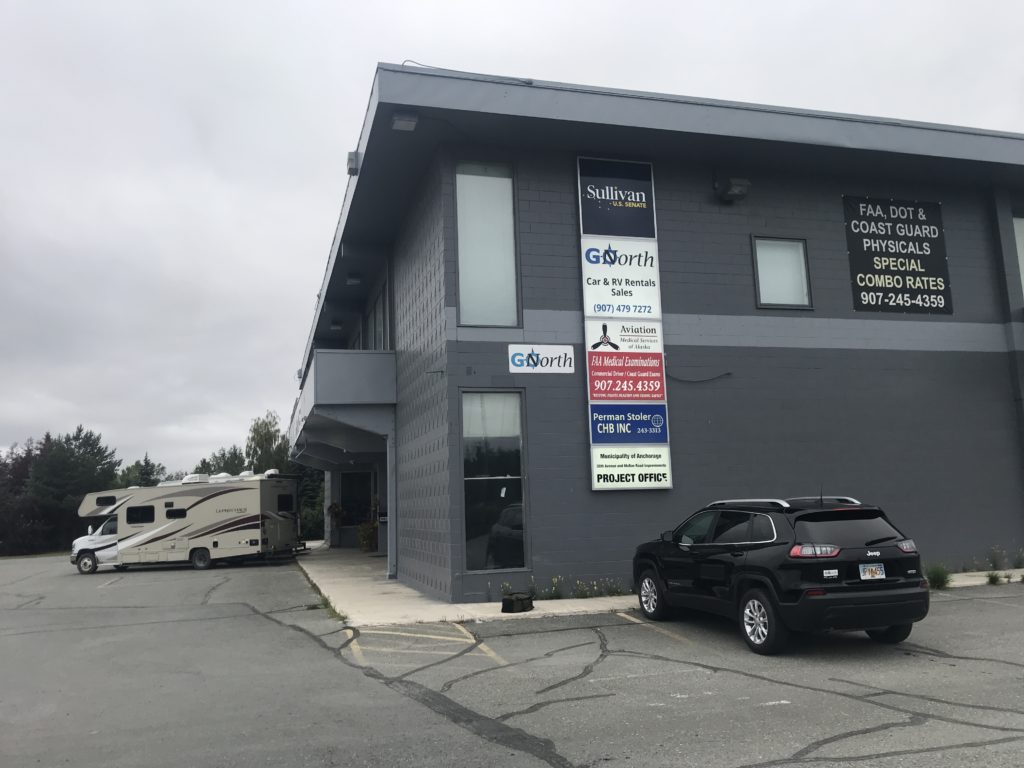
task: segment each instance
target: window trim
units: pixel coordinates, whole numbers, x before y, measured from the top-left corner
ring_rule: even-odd
[[[755,296],[755,305],[757,309],[773,309],[810,311],[814,309],[813,295],[809,267],[809,256],[806,238],[767,235],[751,234],[751,254],[753,265]],[[807,289],[808,304],[784,304],[763,302],[761,298],[760,281],[757,253],[757,244],[759,240],[782,242],[796,242],[801,244],[804,264],[804,273]]]
[[[720,513],[726,511],[742,512],[751,516],[748,527],[751,536],[753,532],[754,516],[760,515],[768,518],[773,530],[773,538],[769,540],[746,541],[722,543],[712,541],[689,544],[685,546],[733,546],[776,543],[779,539],[778,532],[771,515],[765,513],[746,510],[739,510],[723,508],[714,510],[716,513],[709,529],[713,532],[717,525]],[[713,511],[708,509],[701,509],[689,516],[673,530],[673,538],[676,543],[680,543],[676,538],[682,527],[693,518],[703,512]]]
[[[512,159],[485,158],[466,156],[460,156],[453,159],[451,168],[452,188],[451,196],[453,232],[454,272],[456,327],[495,329],[524,329],[524,314],[522,296],[521,262],[520,243],[522,239],[520,229],[519,177],[517,165]],[[512,190],[513,244],[516,314],[516,323],[511,325],[475,324],[463,322],[461,308],[461,272],[459,265],[458,208],[458,165],[462,164],[503,165],[508,167],[511,173]]]
[[[524,388],[493,388],[468,386],[458,388],[459,440],[458,444],[459,456],[460,515],[458,519],[459,539],[462,549],[461,565],[463,574],[470,575],[532,572],[532,552],[530,532],[532,528],[529,518],[531,504],[527,504],[529,487],[527,474],[526,405],[526,393]],[[465,487],[466,482],[464,457],[465,453],[463,413],[463,395],[476,393],[491,394],[518,394],[520,403],[520,480],[522,492],[524,566],[511,568],[470,570],[467,563]]]

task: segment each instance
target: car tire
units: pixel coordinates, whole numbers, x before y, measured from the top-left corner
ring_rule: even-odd
[[[870,629],[866,631],[867,635],[874,641],[887,644],[897,644],[907,639],[911,633],[913,626],[912,624],[905,624],[901,625],[893,625],[888,627],[877,629]]]
[[[773,603],[766,593],[759,589],[752,589],[745,593],[740,602],[739,619],[743,636],[750,650],[758,654],[769,655],[777,653],[784,649],[788,641],[790,632],[782,622]]]
[[[657,573],[652,569],[647,569],[641,575],[638,586],[638,594],[641,613],[647,618],[656,621],[664,620],[670,614],[665,599],[664,591]]]
[[[95,554],[91,551],[86,551],[79,554],[76,561],[76,565],[80,573],[85,574],[90,574],[95,573],[98,567],[98,562]]]
[[[205,548],[199,548],[192,551],[190,555],[190,561],[193,567],[197,570],[206,570],[212,568],[212,561],[209,550]]]

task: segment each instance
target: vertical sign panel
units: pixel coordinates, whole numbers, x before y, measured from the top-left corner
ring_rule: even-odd
[[[661,320],[660,267],[657,244],[652,165],[645,163],[580,157],[578,163],[581,241],[580,246],[588,383],[588,419],[590,426],[592,490],[622,490],[672,488],[672,480]]]

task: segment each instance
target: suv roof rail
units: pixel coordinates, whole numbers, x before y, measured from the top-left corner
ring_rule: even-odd
[[[731,499],[712,501],[705,506],[709,507],[736,504],[744,504],[767,505],[776,506],[782,508],[789,508],[790,504],[786,501],[781,499],[761,498],[748,498],[746,499]]]
[[[851,496],[841,495],[816,495],[814,496],[809,496],[793,497],[787,500],[793,502],[813,501],[817,500],[826,501],[824,500],[840,502],[847,504],[860,505],[863,503]]]

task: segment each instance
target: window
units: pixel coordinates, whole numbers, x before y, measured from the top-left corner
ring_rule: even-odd
[[[1024,218],[1014,218],[1013,222],[1014,226],[1019,269],[1022,285],[1024,289]]]
[[[96,504],[98,507],[115,505],[117,500],[115,496],[101,496],[96,498]]]
[[[774,541],[776,537],[774,525],[771,519],[768,515],[760,514],[754,514],[751,540],[756,543],[769,542]]]
[[[153,506],[126,507],[126,520],[127,524],[131,525],[153,523],[155,519],[155,510]]]
[[[167,519],[185,519],[188,510],[181,508],[171,508],[166,510],[165,514]]]
[[[459,320],[461,325],[514,326],[518,325],[518,312],[513,203],[513,182],[511,168],[505,165],[459,163],[456,170],[456,194],[458,250]]]
[[[117,517],[111,517],[106,520],[97,533],[100,536],[117,534]]]
[[[522,503],[520,394],[516,393],[463,393],[463,437],[466,561],[466,570],[487,570],[525,567],[523,507]]]
[[[277,512],[294,512],[294,501],[292,495],[288,494],[279,494],[277,497]]]
[[[750,513],[727,510],[721,510],[716,524],[712,541],[717,544],[731,544],[747,542],[751,541],[749,533]]]
[[[754,261],[757,292],[757,303],[759,307],[811,307],[811,302],[805,246],[804,241],[763,238],[754,238]]]
[[[712,522],[716,513],[714,510],[708,510],[695,515],[685,522],[676,530],[674,538],[681,544],[687,545],[705,543],[709,534]]]

